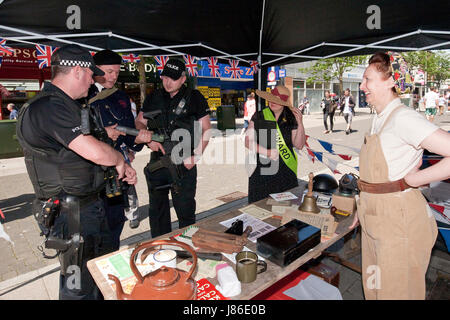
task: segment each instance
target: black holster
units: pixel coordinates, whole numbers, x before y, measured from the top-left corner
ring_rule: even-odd
[[[61,208],[51,217],[51,224],[44,217],[45,204],[49,201],[36,201],[34,205],[35,216],[45,238],[45,249],[55,249],[61,265],[61,274],[64,275],[70,265],[78,265],[81,269],[84,241],[81,234],[80,221],[80,200],[74,196],[67,195],[59,199]],[[62,230],[54,230],[55,227],[54,223],[58,217],[65,220],[67,227],[67,232],[63,226]],[[53,258],[56,256],[49,256],[44,252],[43,248],[39,248],[42,252],[45,258]],[[40,204],[42,212],[37,212]],[[65,215],[62,217],[58,216]]]
[[[172,179],[172,183],[170,184],[158,186],[153,186],[154,190],[159,190],[169,188],[171,188],[174,193],[178,193],[180,190],[180,186],[181,180],[185,173],[185,169],[183,164],[176,165],[172,161],[170,155],[163,155],[158,160],[149,162],[146,167],[146,168],[150,174],[158,170],[163,168],[167,168],[169,172]]]

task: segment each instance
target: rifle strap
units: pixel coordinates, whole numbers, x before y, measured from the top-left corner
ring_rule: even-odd
[[[88,104],[91,104],[96,101],[105,99],[114,93],[119,89],[115,87],[113,88],[107,89],[103,89],[102,91],[97,93],[95,96],[88,100]]]

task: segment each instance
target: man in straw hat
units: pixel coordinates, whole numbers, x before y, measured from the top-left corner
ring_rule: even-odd
[[[279,85],[270,92],[256,90],[256,94],[267,101],[269,103],[269,107],[255,113],[250,121],[245,141],[246,147],[258,154],[256,168],[249,178],[249,203],[257,201],[266,197],[272,193],[282,192],[298,186],[297,175],[297,157],[293,148],[302,149],[305,143],[305,132],[302,120],[302,115],[300,111],[292,107],[290,100],[290,91],[284,86]],[[268,139],[267,132],[271,138]]]

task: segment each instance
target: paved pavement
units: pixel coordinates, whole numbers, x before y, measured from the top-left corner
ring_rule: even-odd
[[[36,247],[42,242],[35,219],[31,216],[31,202],[34,196],[33,189],[26,173],[23,158],[0,160],[0,207],[6,218],[0,226],[0,287],[0,299],[58,299],[58,288],[59,264],[57,259],[44,259]],[[248,178],[244,163],[245,150],[240,132],[243,124],[242,119],[237,119],[237,131],[224,134],[216,131],[198,168],[197,198],[197,215],[202,216],[209,214],[224,203],[216,198],[238,191],[248,194]],[[345,135],[345,120],[339,116],[335,117],[335,133],[323,134],[322,114],[305,115],[304,120],[307,135],[311,137],[308,142],[313,150],[322,151],[321,145],[314,138],[320,139],[335,144],[335,152],[354,155],[351,161],[341,161],[337,168],[341,173],[354,172],[358,160],[355,151],[347,147],[359,148],[363,141],[363,135],[369,129],[371,116],[366,109],[360,109],[353,121],[354,133]],[[126,224],[120,240],[123,245],[150,238],[148,216],[148,195],[143,170],[149,158],[149,149],[138,153],[133,165],[138,174],[137,191],[140,203],[141,224],[139,228],[133,230]],[[340,289],[344,299],[363,299],[360,275],[325,258],[326,264],[331,265],[341,272]],[[316,160],[313,164],[302,150],[299,161],[299,177],[305,177],[309,172],[320,173],[330,173],[329,169],[322,163]],[[438,270],[450,273],[449,256],[440,254],[433,257],[430,269],[430,276],[426,279],[431,283],[436,278]],[[437,118],[436,123],[445,129],[450,131],[450,114]],[[355,254],[349,260],[360,266],[360,254]],[[345,255],[350,250],[349,241],[338,252]],[[172,208],[172,221],[176,221],[176,214]],[[11,242],[2,237],[2,234],[10,238]],[[338,180],[341,175],[335,175]]]

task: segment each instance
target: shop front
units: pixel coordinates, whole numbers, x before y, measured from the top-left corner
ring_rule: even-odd
[[[0,120],[9,119],[9,112],[7,109],[7,105],[12,102],[18,110],[28,100],[38,93],[42,86],[43,82],[51,79],[51,71],[49,67],[45,67],[41,69],[38,66],[36,51],[34,46],[29,48],[13,48],[13,54],[9,56],[5,55],[1,56],[0,71],[0,84],[8,90],[9,94],[8,96],[3,95],[3,98],[0,97],[0,102],[1,106],[0,113]]]
[[[236,118],[243,117],[244,111],[244,104],[248,94],[253,90],[253,69],[250,67],[245,67],[234,64],[217,63],[217,73],[213,73],[214,71],[210,62],[206,61],[198,61],[198,72],[199,76],[196,79],[196,87],[204,96],[207,100],[211,111],[211,118],[216,119],[217,106],[233,106],[235,111]]]

